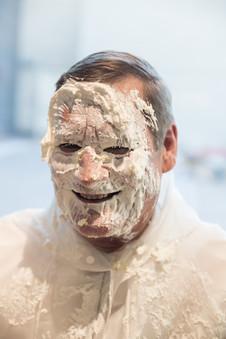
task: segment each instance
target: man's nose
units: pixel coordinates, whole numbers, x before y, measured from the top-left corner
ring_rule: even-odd
[[[108,170],[102,166],[104,165],[103,164],[101,158],[96,154],[95,150],[88,146],[83,151],[80,155],[78,172],[79,180],[81,183],[88,184],[95,183],[93,182],[104,180],[108,178]]]

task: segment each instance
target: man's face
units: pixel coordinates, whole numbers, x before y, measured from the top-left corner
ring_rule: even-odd
[[[74,229],[86,238],[116,238],[126,242],[139,235],[152,216],[160,187],[160,155],[154,148],[150,130],[140,109],[144,103],[141,99],[141,86],[138,80],[134,82],[125,80],[112,86],[98,83],[77,82],[69,81],[59,89],[51,100],[49,116],[49,133],[43,145],[48,154],[55,190],[58,205],[65,219],[71,224]],[[156,128],[154,113],[149,105],[150,114],[152,114],[153,124],[152,128]],[[129,91],[135,89],[139,91],[138,95]]]

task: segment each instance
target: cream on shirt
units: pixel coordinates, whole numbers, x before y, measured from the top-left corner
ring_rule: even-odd
[[[195,213],[184,201],[171,182],[167,180],[162,188],[154,217],[149,226],[139,239],[132,242],[120,250],[110,254],[100,252],[75,233],[60,215],[56,205],[46,212],[39,210],[27,210],[9,215],[0,220],[0,339],[11,339],[177,339],[202,339],[226,338],[226,234],[219,226],[202,223]]]

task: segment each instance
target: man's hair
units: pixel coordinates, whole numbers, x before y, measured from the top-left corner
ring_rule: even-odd
[[[171,95],[168,89],[156,71],[148,62],[129,53],[113,51],[102,51],[88,56],[75,64],[66,72],[62,74],[56,84],[56,91],[70,78],[80,81],[94,82],[96,81],[109,84],[115,83],[129,76],[133,76],[138,79],[143,83],[144,93],[144,100],[153,107],[157,119],[158,127],[158,131],[152,131],[156,147],[159,148],[163,143],[166,130],[174,120],[172,113],[171,100]]]

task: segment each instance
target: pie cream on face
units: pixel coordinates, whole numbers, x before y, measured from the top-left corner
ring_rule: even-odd
[[[157,122],[152,107],[144,102],[139,96],[137,91],[130,91],[129,95],[118,91],[109,85],[96,82],[77,82],[69,79],[53,96],[50,103],[48,130],[42,142],[42,150],[43,158],[49,162],[52,174],[58,206],[62,214],[75,230],[87,237],[93,238],[104,237],[118,237],[126,242],[136,236],[132,229],[138,222],[143,210],[145,199],[149,198],[153,199],[158,196],[160,185],[160,176],[154,160],[156,152],[148,146],[147,137],[147,123],[153,130],[157,128]],[[140,110],[145,110],[145,119]]]

